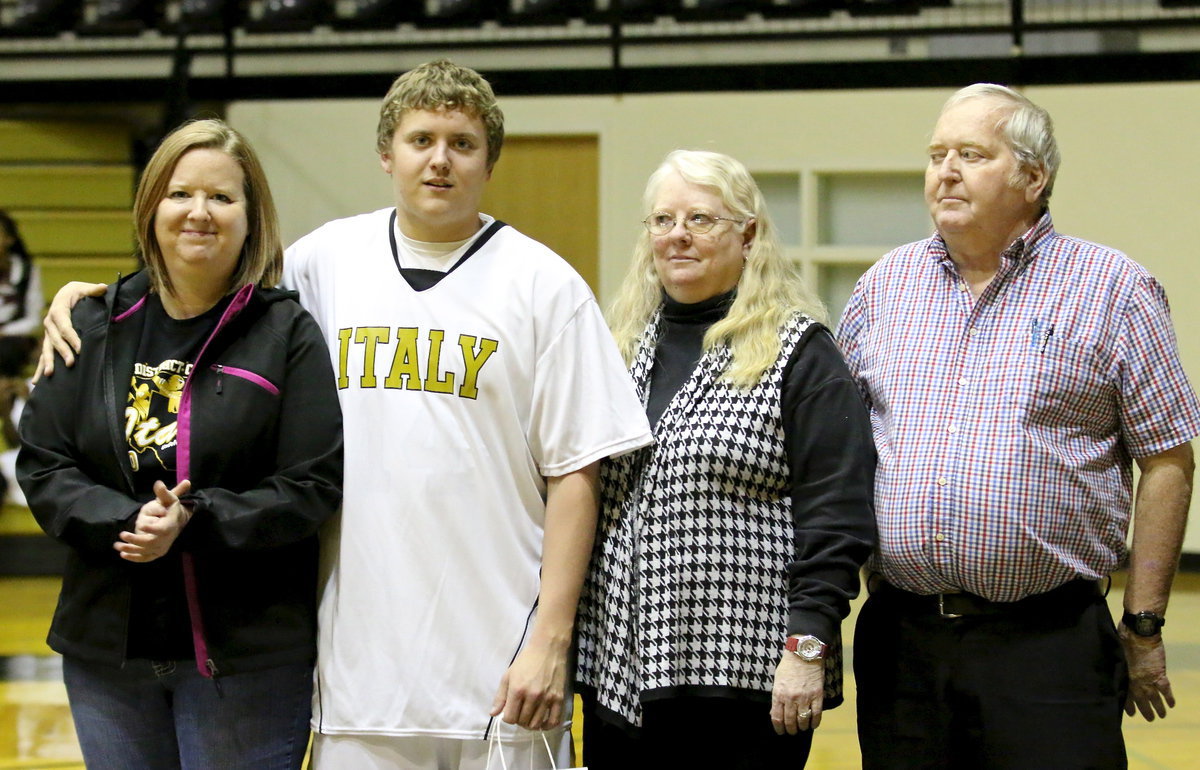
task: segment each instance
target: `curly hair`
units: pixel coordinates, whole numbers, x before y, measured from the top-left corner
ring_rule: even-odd
[[[405,112],[411,110],[457,110],[478,118],[483,122],[486,136],[488,169],[492,168],[499,159],[504,139],[504,117],[490,84],[475,70],[457,65],[446,59],[439,59],[421,65],[405,73],[395,80],[382,102],[377,130],[377,152],[381,155],[390,152],[393,136]]]

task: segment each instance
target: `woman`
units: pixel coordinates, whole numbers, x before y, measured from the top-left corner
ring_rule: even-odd
[[[282,255],[274,206],[260,163],[243,138],[219,120],[186,123],[163,140],[142,175],[136,195],[134,218],[142,270],[110,287],[103,298],[85,298],[72,313],[84,345],[73,368],[64,368],[34,388],[22,418],[18,474],[33,513],[48,533],[71,547],[48,643],[63,656],[64,679],[85,762],[95,768],[300,768],[306,748],[315,646],[317,530],[340,503],[342,471],[341,419],[328,353],[315,323],[288,292],[271,288],[281,273]]]
[[[591,770],[668,767],[773,768],[803,766],[822,712],[841,701],[840,622],[858,588],[858,571],[873,545],[872,483],[874,454],[867,411],[828,332],[819,324],[820,306],[783,257],[761,194],[742,163],[714,152],[675,151],[651,176],[645,193],[646,229],[610,318],[655,432],[655,445],[608,462],[601,474],[601,519],[591,570],[580,609],[578,678],[585,705],[584,759]]]

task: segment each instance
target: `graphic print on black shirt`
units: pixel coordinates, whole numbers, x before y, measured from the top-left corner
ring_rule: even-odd
[[[153,499],[153,482],[161,479],[170,489],[176,485],[176,428],[182,392],[196,358],[228,304],[228,297],[200,316],[188,319],[172,319],[165,311],[157,294],[147,297],[145,322],[132,371],[124,418],[128,455],[139,501]],[[150,563],[136,565],[127,655],[131,658],[148,658],[154,660],[189,660],[192,656],[191,629],[185,599],[179,555],[174,547],[167,555]]]
[[[157,295],[152,293],[147,300],[146,321],[133,368],[125,411],[125,434],[129,447],[129,461],[138,491],[151,491],[155,480],[161,479],[170,486],[174,486],[176,435],[176,425],[181,396],[194,359],[218,321],[227,302],[222,302],[202,315],[188,319],[174,319],[167,315]]]

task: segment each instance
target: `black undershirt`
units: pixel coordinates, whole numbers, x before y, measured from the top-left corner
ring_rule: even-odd
[[[148,500],[154,497],[153,483],[161,479],[170,489],[176,485],[176,441],[171,430],[159,432],[174,425],[178,417],[179,398],[191,366],[228,305],[230,297],[226,297],[210,310],[194,318],[174,319],[167,314],[157,293],[146,298],[145,321],[135,361],[126,408],[126,416],[133,428],[127,434],[129,457],[138,499]],[[128,658],[146,658],[154,660],[187,660],[193,656],[192,637],[178,550],[174,548],[164,556],[152,562],[131,565],[134,574],[127,654]]]
[[[691,375],[702,355],[703,336],[711,326],[725,317],[732,303],[736,289],[696,303],[680,303],[664,294],[664,304],[660,321],[661,335],[655,351],[655,361],[651,371],[651,379],[647,407],[647,414],[651,427],[655,427],[671,400]]]

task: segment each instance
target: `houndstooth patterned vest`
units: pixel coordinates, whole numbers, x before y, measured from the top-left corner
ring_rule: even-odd
[[[606,462],[601,471],[601,511],[592,567],[581,597],[578,621],[578,681],[597,690],[598,705],[636,726],[641,724],[641,696],[654,691],[715,687],[770,693],[786,632],[788,611],[786,567],[795,559],[789,476],[781,419],[782,380],[786,362],[813,321],[798,313],[781,330],[781,353],[756,386],[744,390],[718,380],[732,359],[725,345],[706,352],[659,419],[654,445]],[[648,323],[630,372],[645,404],[660,330],[661,310]]]

